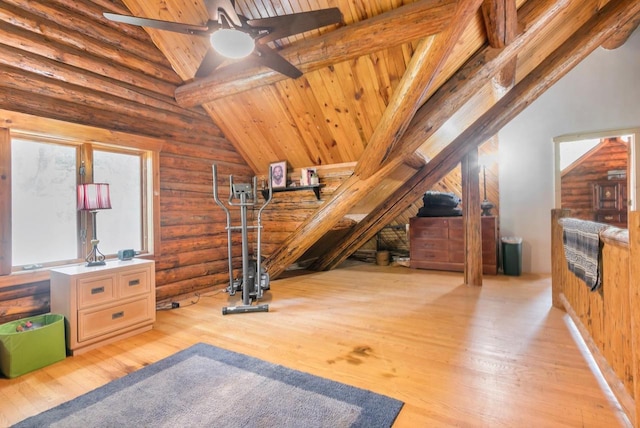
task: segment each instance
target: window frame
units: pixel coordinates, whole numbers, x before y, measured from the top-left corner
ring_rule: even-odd
[[[142,257],[151,258],[159,253],[159,154],[162,148],[163,140],[120,132],[43,118],[38,118],[25,114],[0,110],[0,133],[0,275],[18,275],[33,271],[12,266],[11,252],[12,248],[11,223],[11,145],[14,138],[76,146],[80,147],[78,156],[77,167],[84,159],[85,167],[93,163],[86,163],[94,148],[98,150],[126,153],[134,153],[141,156],[142,202]],[[47,270],[51,267],[84,262],[85,250],[91,249],[82,246],[80,233],[81,225],[81,217],[88,213],[78,213],[77,238],[79,242],[79,258],[75,260],[65,260],[43,264],[41,270]],[[80,182],[79,167],[76,172],[78,184]]]

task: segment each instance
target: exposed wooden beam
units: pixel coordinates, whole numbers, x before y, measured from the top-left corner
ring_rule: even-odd
[[[618,48],[624,45],[633,32],[637,29],[640,24],[640,15],[637,15],[631,19],[608,39],[602,45],[602,47],[609,50],[613,50]]]
[[[523,29],[514,41],[501,50],[488,47],[479,51],[434,94],[416,114],[413,121],[417,126],[412,125],[404,137],[402,143],[395,146],[389,160],[396,156],[404,157],[410,155],[420,148],[454,113],[470,100],[476,91],[503,69],[503,67],[515,59],[525,44],[531,43],[556,16],[571,3],[567,0],[529,0],[520,9],[520,21]]]
[[[290,235],[280,248],[289,248],[285,252],[277,251],[278,256],[273,256],[268,260],[278,260],[281,266],[270,266],[272,272],[282,270],[308,249],[341,218],[346,214],[348,209],[368,193],[368,190],[361,189],[362,195],[350,190],[363,186],[368,189],[375,187],[387,176],[381,173],[390,174],[404,160],[399,158],[387,164],[388,167],[380,168],[380,164],[384,161],[384,156],[405,131],[410,121],[419,107],[434,78],[441,69],[459,38],[477,12],[482,0],[471,0],[457,3],[453,24],[444,32],[436,36],[431,50],[431,41],[423,41],[413,58],[399,88],[394,91],[391,104],[387,109],[370,142],[367,151],[360,157],[366,160],[369,156],[376,158],[360,174],[356,173],[341,185],[333,195],[330,201],[326,203],[301,225],[301,229],[308,227],[307,231],[311,233],[311,240],[296,233]]]
[[[400,83],[393,93],[390,101],[384,113],[357,164],[354,173],[364,179],[374,174],[385,161],[393,148],[402,137],[418,108],[422,105],[435,78],[442,69],[449,56],[460,37],[467,27],[472,17],[476,15],[482,0],[470,0],[465,2],[461,1],[457,4],[452,23],[446,30],[430,39],[423,40],[415,51],[407,69]]]
[[[482,4],[482,12],[488,39],[490,46],[498,49],[503,48],[507,45],[515,38],[517,31],[517,9],[515,0],[484,0]]]
[[[296,66],[304,73],[374,52],[420,39],[440,32],[450,23],[456,3],[454,0],[421,0],[392,10],[369,19],[345,26],[312,39],[300,41],[278,53]],[[189,107],[202,104],[237,93],[283,80],[288,77],[267,68],[247,67],[241,62],[218,69],[211,76],[182,85],[175,90],[175,98],[182,107]]]
[[[314,236],[317,231],[321,237],[331,227],[331,223],[344,216],[342,209],[336,210],[335,205],[340,208],[349,207],[366,197],[366,193],[350,191],[351,186],[356,187],[357,180],[379,183],[387,175],[381,175],[392,171],[406,158],[411,155],[465,103],[470,99],[478,88],[507,62],[514,57],[523,44],[533,39],[558,12],[568,5],[566,1],[550,0],[537,0],[528,2],[532,4],[527,8],[522,8],[526,23],[530,21],[530,26],[525,25],[525,31],[508,47],[499,52],[494,49],[485,49],[475,56],[452,78],[443,85],[418,111],[397,150],[377,173],[365,180],[361,180],[357,175],[350,177],[334,194],[333,199],[326,203],[293,234],[282,245],[267,261],[266,266],[272,276],[279,274],[319,238]],[[335,202],[335,198],[345,198],[344,204]],[[416,196],[413,200],[404,205],[403,209],[420,196]],[[307,233],[313,233],[306,241]],[[323,257],[324,262],[317,261],[324,265],[327,259]],[[376,187],[372,185],[369,189]]]
[[[468,285],[482,286],[482,280],[483,263],[482,256],[482,238],[480,208],[479,175],[478,160],[478,149],[477,146],[463,156],[461,164],[462,190],[462,204],[464,208],[463,218],[464,254],[464,283]]]
[[[331,269],[342,262],[359,247],[373,237],[384,226],[456,166],[467,152],[493,136],[508,122],[588,55],[620,25],[618,20],[631,15],[640,8],[640,3],[634,4],[634,0],[626,0],[620,4],[609,4],[581,28],[561,46],[458,137],[440,152],[408,181],[384,202],[367,216],[328,253],[314,264],[313,269]],[[557,5],[543,13],[553,12]],[[426,122],[430,116],[423,116],[422,122]],[[525,31],[519,38],[525,37],[529,30]],[[419,112],[428,110],[426,104]],[[499,55],[504,56],[508,48]],[[536,8],[535,12],[542,12]]]
[[[524,29],[513,42],[503,50],[497,50],[488,46],[477,53],[461,68],[419,109],[401,143],[398,156],[404,158],[411,155],[426,141],[464,104],[471,99],[477,88],[515,58],[517,52],[526,44],[534,40],[545,27],[569,4],[565,0],[531,0],[520,9],[519,14]],[[450,170],[433,170],[433,159],[411,179],[364,219],[347,235],[321,258],[314,263],[313,269],[323,270],[332,268],[343,262],[350,255],[375,235],[382,226],[389,223],[427,190],[445,176]]]
[[[499,49],[503,48],[509,44],[516,38],[518,30],[518,24],[516,0],[484,0],[482,7],[482,11],[489,44],[492,47]],[[517,64],[517,59],[514,58],[509,64],[505,65],[501,71],[494,77],[494,81],[498,88],[511,88],[515,83],[515,71]]]
[[[11,273],[12,264],[11,253],[11,192],[11,147],[10,130],[7,128],[0,128],[0,275],[7,275]]]

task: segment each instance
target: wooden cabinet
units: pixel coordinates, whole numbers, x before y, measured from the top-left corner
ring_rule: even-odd
[[[465,256],[463,222],[463,217],[415,217],[410,219],[410,267],[415,268],[454,271],[464,271],[464,262]],[[494,216],[481,217],[482,231],[482,246],[483,274],[497,275],[498,257],[497,222]]]
[[[155,262],[150,260],[135,259],[127,261],[111,261],[103,266],[88,267],[80,265],[51,270],[51,312],[64,315],[65,319],[67,351],[73,355],[151,329],[155,319]]]
[[[592,183],[593,195],[593,199],[594,221],[609,224],[623,228],[627,228],[627,187],[626,180],[604,180]]]

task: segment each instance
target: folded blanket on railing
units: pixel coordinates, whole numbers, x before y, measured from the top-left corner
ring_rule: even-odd
[[[569,270],[574,273],[577,277],[584,281],[591,291],[596,291],[602,286],[601,269],[601,249],[599,232],[611,226],[605,224],[570,218],[564,218],[559,220],[563,228],[563,242],[565,254]]]

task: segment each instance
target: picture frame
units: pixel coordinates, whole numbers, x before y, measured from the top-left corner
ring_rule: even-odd
[[[271,187],[274,189],[281,188],[285,188],[287,184],[287,161],[279,161],[270,164]]]
[[[308,186],[312,185],[312,176],[316,174],[317,174],[317,169],[314,167],[310,167],[306,168],[301,168],[301,173],[300,182],[301,186]]]

